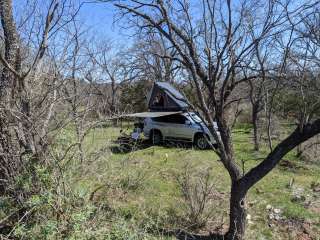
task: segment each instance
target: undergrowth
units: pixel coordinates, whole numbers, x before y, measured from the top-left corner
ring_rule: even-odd
[[[215,153],[209,150],[200,151],[190,148],[152,147],[128,153],[113,153],[110,149],[112,142],[118,135],[119,128],[96,128],[85,138],[86,161],[81,163],[75,151],[69,151],[61,162],[49,162],[46,167],[35,167],[38,176],[41,180],[40,193],[31,195],[26,203],[29,221],[22,220],[2,236],[23,239],[108,239],[113,240],[174,239],[163,234],[164,229],[169,230],[181,228],[195,232],[226,231],[228,223],[228,203],[230,181],[226,171]],[[247,239],[288,239],[287,227],[292,223],[298,226],[308,223],[313,234],[319,233],[319,205],[314,205],[319,199],[319,195],[310,188],[319,182],[319,165],[302,162],[294,153],[290,153],[284,159],[293,163],[293,169],[286,165],[278,167],[249,191],[247,202],[249,218],[247,226]],[[247,171],[261,161],[268,151],[264,144],[259,152],[253,151],[250,125],[241,125],[236,128],[233,136],[238,163]],[[59,157],[74,140],[72,129],[65,129],[52,149],[52,153]],[[4,219],[18,209],[12,208],[9,198],[1,198],[0,213],[2,223],[6,223]],[[268,205],[281,210],[281,221],[270,220],[269,212],[266,210]],[[296,189],[302,190],[306,200],[302,202],[291,200]],[[21,182],[26,187],[32,183],[21,176]],[[292,231],[293,236],[298,236],[300,227]]]

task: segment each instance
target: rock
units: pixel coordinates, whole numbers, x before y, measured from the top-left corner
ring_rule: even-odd
[[[272,213],[271,212],[268,216],[270,220],[273,220],[274,218],[274,214]]]
[[[282,219],[282,218],[281,214],[282,210],[277,208],[273,208],[271,205],[267,205],[267,208],[269,212],[270,212],[268,216],[269,220],[273,220],[277,221]]]
[[[276,209],[272,210],[275,212],[273,213],[280,214],[281,213],[281,209],[274,208]]]
[[[279,215],[274,215],[274,220],[278,220],[277,221],[281,219],[281,216]]]

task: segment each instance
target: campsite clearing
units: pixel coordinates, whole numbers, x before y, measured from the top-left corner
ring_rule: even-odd
[[[189,205],[185,200],[177,182],[177,177],[183,178],[183,174],[189,174],[190,179],[196,179],[206,171],[210,171],[210,183],[213,183],[212,199],[208,203],[209,212],[203,213],[209,215],[206,225],[192,231],[205,232],[216,227],[224,230],[228,221],[227,209],[229,193],[229,178],[220,161],[213,151],[198,151],[191,148],[177,148],[172,146],[150,147],[124,154],[111,152],[112,141],[118,136],[119,128],[95,128],[85,139],[86,152],[89,160],[89,155],[108,147],[103,157],[98,158],[93,161],[80,163],[76,158],[68,167],[68,171],[65,178],[76,199],[81,199],[82,206],[69,209],[76,216],[84,216],[77,223],[78,229],[71,233],[74,239],[86,239],[90,236],[106,239],[172,239],[162,236],[161,229],[165,228],[172,229],[176,228],[193,229],[187,222],[190,216]],[[291,152],[285,159],[294,163],[294,168],[279,167],[250,190],[247,201],[250,206],[248,224],[247,239],[287,239],[290,234],[295,240],[306,230],[310,236],[319,236],[320,232],[319,205],[307,203],[319,197],[311,188],[312,184],[319,181],[319,167],[311,163],[302,163]],[[250,128],[238,127],[233,134],[236,145],[237,160],[250,159],[243,164],[245,170],[257,164],[268,151],[264,147],[259,153],[252,150]],[[291,201],[297,189],[302,189],[302,194],[306,197],[305,201]],[[67,129],[61,143],[71,142],[73,137]],[[290,181],[294,178],[294,186],[288,187]],[[186,166],[191,170],[186,173]]]

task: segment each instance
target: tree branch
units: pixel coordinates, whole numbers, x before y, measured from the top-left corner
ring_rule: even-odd
[[[250,170],[240,181],[245,185],[246,190],[250,188],[256,183],[269,173],[280,161],[285,155],[297,146],[307,140],[311,138],[320,133],[320,119],[317,119],[312,123],[304,125],[302,129],[298,127],[292,132],[290,136],[289,136],[276,146],[272,152],[258,165]]]

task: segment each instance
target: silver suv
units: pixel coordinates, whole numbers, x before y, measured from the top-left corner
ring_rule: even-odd
[[[185,113],[177,114],[158,117],[152,118],[145,118],[143,131],[146,138],[151,140],[153,144],[159,144],[165,140],[170,141],[183,141],[195,143],[193,144],[200,149],[204,149],[209,148],[210,144],[214,145],[216,143],[212,135],[206,125],[196,113],[192,112],[187,112]],[[217,129],[216,122],[214,128]],[[207,140],[211,143],[209,144]]]

